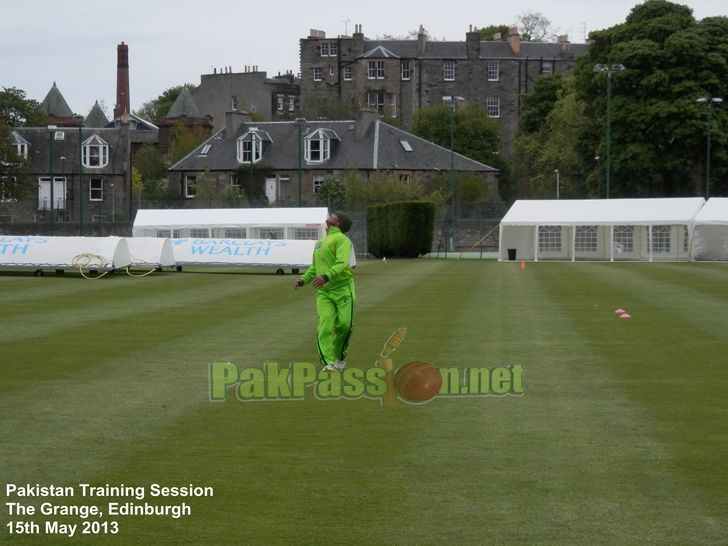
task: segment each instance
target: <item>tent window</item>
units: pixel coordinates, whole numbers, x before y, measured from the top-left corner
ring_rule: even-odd
[[[157,230],[156,233],[156,237],[159,238],[169,238],[171,234],[171,230]]]
[[[590,252],[594,253],[597,252],[597,226],[577,226],[575,234],[575,252]]]
[[[258,239],[268,239],[273,240],[284,239],[284,228],[259,228]]]
[[[634,230],[633,226],[615,226],[614,231],[614,242],[615,250],[619,253],[625,252],[629,253],[633,252],[634,246]]]
[[[683,227],[683,251],[688,253],[689,249],[689,233],[688,226],[686,225],[684,226]]]
[[[293,238],[296,240],[317,240],[320,234],[318,228],[294,228]]]
[[[225,239],[241,239],[245,238],[245,228],[238,229],[225,229]]]
[[[539,226],[539,252],[543,253],[550,252],[561,252],[562,247],[561,238],[561,226]]]
[[[209,231],[206,229],[191,229],[191,234],[189,235],[193,238],[208,238],[209,236]]]
[[[662,225],[658,226],[652,226],[651,251],[654,253],[669,253],[671,249],[671,226],[667,225]],[[648,231],[651,228],[647,227]]]

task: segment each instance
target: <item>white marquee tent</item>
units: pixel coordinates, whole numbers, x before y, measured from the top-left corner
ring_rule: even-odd
[[[132,233],[133,237],[165,237],[175,239],[187,238],[238,239],[266,239],[317,240],[323,236],[328,212],[327,208],[257,208],[195,209],[139,209],[134,222]]]
[[[669,261],[688,260],[690,256],[690,244],[693,219],[706,202],[703,198],[657,198],[651,199],[567,200],[517,200],[500,223],[498,260],[611,260],[665,260]]]
[[[698,261],[728,261],[728,198],[710,198],[694,219],[693,241],[691,259]]]
[[[2,235],[0,239],[0,267],[65,270],[70,269],[79,269],[107,271],[128,267],[131,262],[127,240],[119,237],[84,237],[20,236]]]

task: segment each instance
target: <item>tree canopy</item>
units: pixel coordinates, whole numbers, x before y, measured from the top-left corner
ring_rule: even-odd
[[[591,156],[606,157],[606,73],[593,71],[596,64],[622,64],[626,70],[612,73],[611,174],[611,195],[616,196],[682,196],[703,194],[706,138],[706,105],[696,102],[699,97],[726,97],[728,90],[728,17],[712,17],[696,22],[689,7],[662,0],[649,0],[634,7],[624,23],[592,34],[589,52],[579,59],[576,72],[577,96],[583,101],[587,119],[593,120],[583,137],[594,146],[583,146],[583,160]],[[716,191],[728,192],[727,172],[728,114],[723,107],[714,107],[712,113],[711,133],[713,141],[712,168]],[[604,164],[601,160],[589,173],[588,182],[593,191],[602,196]]]
[[[9,88],[3,87],[0,93],[0,120],[4,122],[10,128],[26,126],[33,127],[39,127],[47,125],[48,119],[46,115],[41,111],[40,103],[32,99],[27,99],[24,91],[13,87]]]
[[[489,117],[483,108],[475,104],[467,104],[457,108],[454,113],[453,126],[453,149],[458,153],[485,164],[493,166],[498,162],[498,153],[500,146],[500,127],[496,120]],[[447,148],[450,148],[450,128],[452,112],[447,104],[420,109],[413,118],[411,129],[412,133]]]

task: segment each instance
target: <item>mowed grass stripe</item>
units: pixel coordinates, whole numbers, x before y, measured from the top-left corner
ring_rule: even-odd
[[[715,432],[718,407],[727,408],[716,392],[706,411],[696,407],[695,401],[701,398],[700,392],[685,392],[684,376],[680,390],[681,361],[655,358],[655,348],[660,353],[660,344],[670,344],[674,355],[686,350],[678,340],[695,340],[700,344],[700,331],[685,332],[678,313],[665,309],[646,320],[641,312],[635,311],[636,318],[625,321],[609,315],[612,297],[633,302],[635,309],[649,309],[649,301],[669,299],[674,287],[661,282],[661,265],[653,263],[654,279],[649,279],[650,271],[633,264],[620,265],[617,271],[610,271],[601,264],[585,264],[567,275],[563,268],[569,264],[543,264],[537,272],[544,288],[569,309],[568,300],[579,301],[578,293],[589,293],[597,303],[590,314],[587,304],[572,307],[573,318],[571,327],[578,333],[586,353],[594,356],[591,376],[604,375],[603,386],[593,392],[594,399],[585,410],[601,407],[609,421],[599,432],[607,442],[603,447],[605,471],[613,478],[621,475],[635,486],[631,493],[623,495],[622,502],[629,502],[631,516],[610,529],[624,534],[614,536],[618,540],[634,539],[640,533],[639,543],[664,543],[697,544],[717,541],[728,529],[725,517],[725,500],[720,493],[726,482],[723,470],[696,482],[707,462],[718,463],[728,450],[725,439],[725,420],[719,423],[720,432]],[[681,394],[665,388],[664,380],[671,376]],[[639,275],[644,282],[625,282],[625,273]],[[698,457],[686,464],[684,451],[687,446],[689,453]],[[690,271],[685,269],[685,281],[689,283]]]
[[[69,352],[57,344],[63,337],[50,336],[46,341],[46,355],[49,345],[57,349],[53,356],[31,368],[15,366],[19,382],[12,393],[2,398],[8,417],[3,427],[26,438],[35,436],[32,423],[54,422],[54,412],[62,407],[63,428],[75,426],[74,417],[78,418],[77,429],[66,438],[71,446],[77,433],[90,440],[97,434],[108,440],[124,429],[123,441],[132,443],[133,431],[146,436],[145,425],[161,426],[159,421],[182,414],[194,404],[207,404],[207,363],[212,360],[232,360],[241,364],[260,366],[264,361],[273,359],[308,360],[300,355],[315,357],[313,293],[293,293],[291,278],[265,277],[267,288],[253,291],[243,287],[249,279],[227,276],[213,277],[198,275],[196,281],[207,289],[207,304],[189,305],[169,317],[162,316],[154,306],[130,320],[126,317],[94,323],[86,334],[99,345],[95,354]],[[55,435],[40,434],[39,441],[54,445],[60,439]],[[85,419],[87,410],[99,406],[99,419]],[[159,293],[158,298],[177,298],[179,293]],[[212,298],[211,285],[215,286],[222,295]],[[28,443],[15,437],[15,443],[27,448]],[[195,287],[184,286],[185,292]]]

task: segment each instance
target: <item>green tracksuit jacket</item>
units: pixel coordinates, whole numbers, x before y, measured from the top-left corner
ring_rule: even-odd
[[[316,291],[316,305],[318,317],[317,338],[320,361],[324,365],[333,365],[336,360],[345,360],[353,325],[355,294],[352,269],[349,265],[349,258],[352,251],[352,242],[339,228],[331,226],[326,236],[315,243],[312,264],[300,278],[307,285],[317,276],[324,276],[329,280]]]

